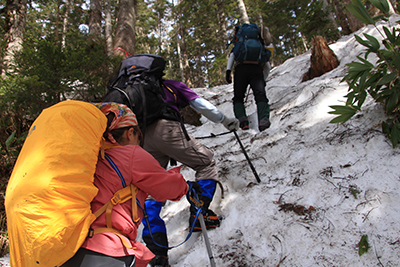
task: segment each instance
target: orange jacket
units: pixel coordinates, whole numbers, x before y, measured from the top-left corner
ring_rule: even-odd
[[[143,209],[144,203],[148,193],[158,201],[173,200],[178,200],[186,194],[188,186],[185,180],[179,172],[181,168],[175,168],[171,170],[167,171],[161,167],[157,161],[148,153],[139,146],[128,145],[126,146],[116,147],[106,150],[107,153],[117,166],[125,180],[126,185],[133,184],[139,189],[136,197]],[[154,256],[146,246],[135,240],[137,236],[137,230],[141,221],[134,223],[132,217],[131,200],[114,206],[112,213],[112,226],[127,236],[127,239],[134,249],[127,249],[122,243],[120,237],[112,233],[101,233],[86,239],[82,247],[94,251],[107,255],[119,257],[129,255],[135,255],[136,261],[136,267],[145,266]],[[115,171],[105,159],[99,158],[96,168],[94,184],[99,189],[98,193],[91,204],[93,213],[95,212],[111,199],[115,192],[123,188],[122,183]],[[106,223],[106,215],[102,214],[91,226],[92,229],[105,227]],[[142,210],[138,207],[138,217],[143,218]]]

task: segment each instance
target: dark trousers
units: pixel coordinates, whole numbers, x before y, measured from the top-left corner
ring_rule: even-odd
[[[265,87],[265,83],[263,75],[263,70],[262,66],[255,64],[240,64],[235,67],[234,78],[234,94],[233,103],[243,103],[248,85],[250,85],[253,91],[256,103],[263,102],[268,102],[266,95]]]
[[[244,105],[244,100],[248,85],[250,85],[254,95],[257,106],[258,118],[260,120],[265,118],[269,118],[269,101],[266,96],[265,83],[263,73],[263,69],[261,65],[255,64],[240,64],[235,67],[234,78],[234,94],[233,101],[235,117],[238,118],[247,117]]]
[[[135,258],[133,255],[121,257],[113,257],[109,256],[89,250],[82,248],[80,248],[75,255],[60,267],[135,267]]]

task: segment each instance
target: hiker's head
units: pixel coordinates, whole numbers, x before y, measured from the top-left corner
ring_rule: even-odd
[[[115,144],[117,143],[121,145],[134,144],[139,144],[140,139],[142,135],[135,114],[125,105],[112,102],[105,102],[103,103],[94,104],[107,116],[107,129],[103,135],[106,140],[110,142]]]

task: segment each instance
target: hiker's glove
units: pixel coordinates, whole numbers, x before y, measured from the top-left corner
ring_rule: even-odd
[[[225,127],[227,129],[230,131],[237,130],[239,129],[239,120],[238,120],[235,118],[229,118],[226,116],[225,116],[222,122],[222,123]]]
[[[226,80],[228,84],[232,83],[231,72],[231,70],[227,70],[226,73]]]

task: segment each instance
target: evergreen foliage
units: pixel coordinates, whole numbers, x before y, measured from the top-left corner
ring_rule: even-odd
[[[89,8],[86,0],[72,0],[69,8],[66,1],[37,0],[28,3],[24,35],[23,50],[15,56],[14,67],[0,79],[0,101],[1,117],[0,124],[1,164],[6,156],[9,163],[14,160],[9,150],[20,146],[27,131],[33,121],[44,108],[66,99],[77,99],[89,101],[100,101],[104,95],[109,78],[115,76],[119,66],[121,58],[107,56],[105,37],[97,40],[90,39],[88,34]],[[163,56],[167,62],[165,78],[185,81],[190,80],[192,87],[211,87],[224,84],[227,57],[232,47],[227,47],[228,42],[232,39],[235,26],[241,25],[236,0],[190,0],[177,2],[165,0],[137,0],[136,42],[135,53],[154,53]],[[328,10],[323,10],[321,1],[309,0],[278,0],[274,1],[244,0],[250,21],[259,24],[261,18],[265,25],[269,27],[275,48],[273,62],[276,66],[289,58],[304,53],[310,46],[309,41],[316,35],[321,35],[329,41],[334,41],[338,37],[339,29],[333,29],[327,15]],[[5,8],[9,2],[0,0],[0,33],[3,37],[9,25],[5,15]],[[112,27],[115,33],[118,11],[118,1],[110,0],[112,17]],[[0,45],[0,58],[4,57],[7,41],[2,37]],[[386,128],[392,129],[392,122],[388,121]],[[389,101],[386,95],[381,97],[382,101]],[[9,139],[8,146],[4,143]],[[181,71],[181,64],[185,69]]]
[[[384,105],[387,117],[386,121],[382,123],[382,129],[391,141],[394,148],[399,144],[400,140],[400,53],[399,49],[400,41],[400,31],[394,27],[391,28],[383,27],[383,33],[376,27],[376,21],[382,18],[387,19],[389,8],[386,1],[382,0],[371,0],[372,4],[383,12],[384,16],[371,17],[360,0],[353,0],[351,5],[348,8],[354,15],[364,23],[374,25],[383,37],[382,42],[383,46],[381,49],[381,43],[374,37],[365,33],[364,36],[366,40],[356,34],[356,40],[362,45],[366,47],[365,53],[357,57],[360,62],[354,62],[347,64],[349,68],[346,75],[342,80],[347,82],[349,86],[349,92],[346,96],[347,100],[345,106],[335,105],[330,107],[335,110],[328,113],[340,115],[331,120],[332,123],[344,123],[354,116],[360,110],[364,103],[368,94],[377,102]],[[378,59],[376,64],[370,62],[368,56],[374,53]]]

